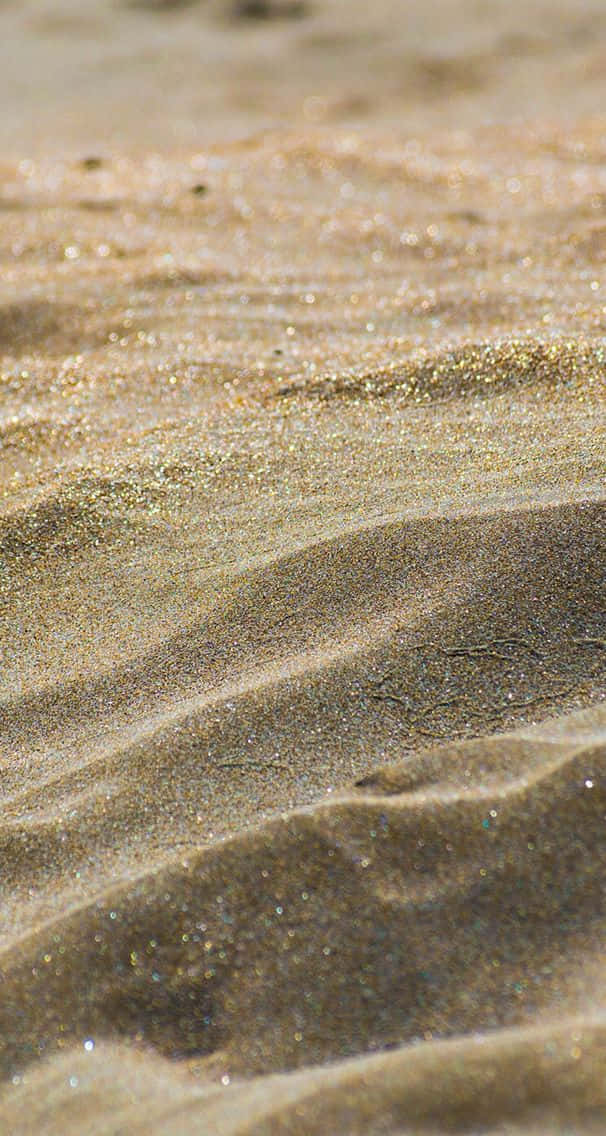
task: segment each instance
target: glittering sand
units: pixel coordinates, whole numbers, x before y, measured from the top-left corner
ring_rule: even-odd
[[[350,3],[287,4],[73,3],[2,5],[0,33],[13,46],[0,79],[0,381],[1,728],[0,1127],[3,1136],[144,1134],[602,1134],[606,1128],[605,822],[606,806],[606,122],[603,118],[606,23],[602,2],[457,4]]]

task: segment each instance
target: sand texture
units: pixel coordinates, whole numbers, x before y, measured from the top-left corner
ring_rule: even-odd
[[[0,1133],[4,1136],[271,1136],[279,1134],[602,1136],[606,1128],[606,19],[602,0],[395,3],[64,0],[54,3],[0,3],[0,804]]]

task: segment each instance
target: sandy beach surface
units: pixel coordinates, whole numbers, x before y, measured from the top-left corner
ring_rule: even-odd
[[[5,0],[0,5],[0,1126],[2,1136],[453,1134],[604,1136],[606,1121],[606,17],[603,0],[407,0],[205,0]]]

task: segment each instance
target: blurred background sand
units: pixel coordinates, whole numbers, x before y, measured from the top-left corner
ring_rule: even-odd
[[[36,150],[63,157],[66,147],[123,146],[129,153],[219,142],[271,127],[350,123],[392,125],[399,129],[452,128],[543,118],[564,122],[579,114],[594,114],[601,110],[605,57],[606,13],[600,0],[510,2],[506,0],[377,0],[371,5],[351,0],[193,0],[189,3],[117,0],[24,0],[20,3],[2,3],[1,143],[19,157]]]

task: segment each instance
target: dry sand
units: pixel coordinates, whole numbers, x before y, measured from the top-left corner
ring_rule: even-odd
[[[602,0],[287,3],[4,2],[0,7],[0,526],[1,716],[0,1131],[3,1135],[365,1133],[602,1134],[606,1129],[606,705],[606,117],[606,15]]]

